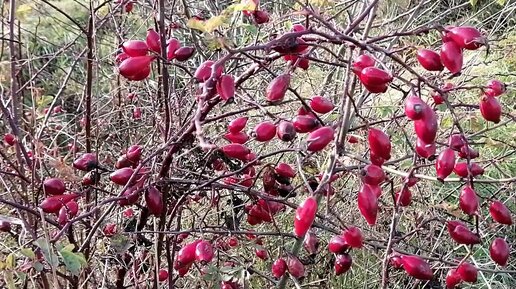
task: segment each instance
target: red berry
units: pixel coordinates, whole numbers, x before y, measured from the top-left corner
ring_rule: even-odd
[[[454,289],[462,280],[456,270],[457,269],[450,269],[447,274],[446,277],[445,281],[447,289]]]
[[[289,86],[291,78],[290,74],[281,74],[272,80],[269,84],[266,89],[266,100],[272,103],[277,103],[281,102],[284,98],[287,90]]]
[[[228,131],[232,133],[237,133],[241,131],[246,126],[248,118],[246,117],[240,117],[231,121],[228,125]]]
[[[467,214],[470,215],[474,215],[478,210],[479,205],[478,198],[475,191],[469,186],[465,186],[461,191],[459,198],[459,205],[462,211]]]
[[[127,150],[126,154],[125,154],[128,160],[134,164],[139,162],[141,158],[143,148],[139,145],[131,145]]]
[[[310,106],[315,112],[323,114],[328,113],[332,111],[334,107],[333,103],[328,99],[321,96],[314,96],[310,101]]]
[[[436,137],[438,128],[437,116],[434,110],[427,106],[423,115],[422,119],[414,121],[414,126],[417,137],[424,141],[426,144],[433,143]]]
[[[463,138],[461,134],[454,134],[450,135],[448,142],[449,147],[453,150],[456,151],[460,151],[461,149],[465,144],[463,140]]]
[[[255,140],[261,142],[266,142],[272,140],[276,134],[276,125],[269,121],[265,121],[256,125],[253,131]]]
[[[438,180],[442,181],[452,173],[455,165],[455,153],[452,149],[448,148],[445,148],[439,155],[436,161],[435,165],[436,169],[437,177]]]
[[[413,120],[418,120],[422,119],[424,114],[427,109],[426,107],[428,106],[421,98],[414,95],[413,96],[409,96],[405,101],[404,111],[406,116],[410,119]]]
[[[350,246],[346,241],[344,237],[345,236],[338,235],[334,235],[330,240],[328,244],[328,249],[331,253],[340,254],[344,253],[344,252],[350,248]]]
[[[256,249],[255,254],[256,256],[262,260],[267,260],[268,258],[268,254],[267,250],[266,250],[262,248],[258,249]]]
[[[50,196],[46,198],[40,203],[39,207],[46,213],[58,213],[61,208],[63,205],[68,203],[78,197],[78,195],[76,194],[69,194],[65,195],[62,195]]]
[[[147,55],[148,49],[148,47],[145,41],[137,40],[128,40],[122,44],[122,49],[125,53],[131,57],[134,57],[143,56]]]
[[[109,223],[105,225],[103,229],[103,234],[108,237],[112,236],[116,234],[117,230],[116,224],[112,223]]]
[[[342,274],[343,274],[349,270],[352,264],[352,259],[350,255],[346,253],[339,255],[336,256],[336,259],[334,263],[334,270],[336,275],[338,276]]]
[[[275,278],[279,278],[283,276],[285,273],[287,269],[287,265],[286,261],[282,258],[279,258],[273,263],[272,268],[272,273]]]
[[[375,225],[378,211],[378,201],[377,197],[373,191],[368,187],[370,186],[363,184],[358,194],[358,207],[360,212],[364,217],[369,225]]]
[[[176,50],[175,53],[175,59],[180,62],[188,60],[195,52],[195,48],[188,46],[184,46],[186,47],[181,47]]]
[[[461,48],[464,48],[468,50],[475,50],[482,46],[486,44],[486,39],[482,36],[480,32],[477,28],[469,26],[461,26],[455,27],[450,29],[448,33],[449,37]]]
[[[278,126],[277,129],[277,137],[281,140],[285,142],[287,142],[291,141],[295,138],[296,134],[296,131],[294,126],[292,122],[286,121],[281,121]]]
[[[378,185],[384,181],[385,179],[385,174],[382,168],[378,166],[374,165],[370,164],[372,165],[366,165],[361,171],[361,178],[364,183],[370,185],[374,186]]]
[[[460,264],[456,270],[459,275],[463,281],[473,283],[477,281],[478,269],[474,266],[467,262],[462,262],[464,263]]]
[[[405,188],[401,190],[396,192],[395,196],[396,200],[400,206],[404,207],[409,206],[412,200],[412,194],[408,187],[405,187]]]
[[[212,68],[215,63],[215,62],[211,60],[208,60],[204,62],[195,70],[194,76],[198,82],[204,82],[210,78],[212,73]],[[215,76],[214,77],[218,79],[222,74],[223,69],[223,65],[219,65],[216,70]]]
[[[463,60],[463,54],[461,49],[455,42],[451,41],[450,42],[446,42],[442,44],[440,55],[442,63],[452,74],[457,74],[462,70]]]
[[[296,210],[295,218],[294,223],[294,232],[297,237],[303,237],[310,228],[315,218],[317,210],[317,201],[312,197],[308,197],[300,204]]]
[[[288,257],[287,262],[287,267],[288,271],[293,277],[297,279],[302,277],[305,273],[304,266],[297,257],[292,255]]]
[[[319,240],[317,236],[314,232],[310,231],[308,231],[304,237],[303,246],[308,253],[311,254],[315,254],[317,253],[317,249],[319,246]]]
[[[180,49],[181,45],[180,41],[175,38],[170,38],[167,42],[167,60],[170,61],[176,58],[176,52]]]
[[[222,100],[227,101],[233,98],[235,94],[235,84],[234,77],[231,75],[222,75],[218,81],[217,80],[216,88],[217,92],[221,98]]]
[[[362,233],[360,229],[354,226],[350,226],[343,232],[343,236],[346,243],[353,248],[361,248],[363,245],[363,238]]]
[[[196,246],[195,253],[195,257],[196,261],[203,263],[207,263],[211,262],[214,256],[214,250],[212,245],[208,241],[202,240]]]
[[[124,197],[124,198],[119,200],[118,202],[120,206],[125,206],[132,205],[138,202],[140,196],[136,188],[134,187],[129,187],[122,193],[122,197]]]
[[[296,131],[296,132],[301,133],[306,133],[310,132],[314,130],[319,126],[319,121],[318,123],[317,119],[312,116],[308,115],[297,115],[293,120],[293,124]]]
[[[451,238],[459,244],[472,245],[480,243],[480,237],[474,233],[463,223],[459,221],[447,221],[447,228]]]
[[[426,70],[431,71],[442,71],[444,68],[440,58],[439,54],[432,50],[426,49],[419,49],[417,52],[417,59],[418,61]]]
[[[375,60],[370,56],[366,54],[362,54],[356,58],[352,65],[352,70],[355,74],[359,75],[362,70],[367,67],[371,67],[375,65]]]
[[[416,152],[420,157],[428,159],[432,158],[435,155],[436,151],[436,146],[435,142],[430,144],[425,143],[424,141],[418,138],[417,137],[416,144]]]
[[[10,232],[11,230],[11,223],[7,221],[1,220],[0,221],[0,231],[3,232]]]
[[[376,155],[386,160],[390,159],[391,155],[391,142],[389,136],[382,131],[378,129],[374,128],[370,128],[368,131],[368,141],[370,150]]]
[[[63,195],[66,190],[65,184],[64,183],[61,179],[57,178],[49,178],[51,179],[46,179],[43,183],[43,189],[46,194],[51,195]]]
[[[502,202],[495,200],[490,204],[489,211],[491,216],[493,220],[501,224],[510,225],[512,225],[512,220],[511,213],[509,210]]]
[[[247,142],[249,138],[249,137],[245,132],[239,131],[241,132],[233,133],[226,133],[223,137],[233,143],[243,144]]]
[[[458,162],[455,164],[454,171],[458,176],[465,178],[468,177],[468,166],[467,162]],[[470,164],[470,170],[469,168],[472,177],[479,176],[477,175],[481,175],[484,173],[484,169],[476,163],[472,162]]]
[[[311,152],[317,152],[323,150],[334,138],[334,132],[333,128],[329,126],[325,126],[317,129],[309,134],[306,140],[307,144],[307,150]]]
[[[10,146],[14,146],[16,142],[16,138],[13,134],[7,133],[4,136],[4,141]]]
[[[156,217],[160,216],[164,208],[162,207],[164,206],[162,194],[156,187],[152,186],[146,190],[145,197],[146,204],[150,214],[155,215]]]
[[[154,58],[153,56],[139,56],[135,57],[131,57],[121,62],[118,67],[120,74],[129,80],[136,81],[140,81],[146,79],[150,74],[151,69],[150,64]]]
[[[401,260],[403,267],[407,274],[417,279],[424,280],[431,280],[433,277],[433,273],[431,268],[429,264],[419,256],[401,256]]]
[[[501,106],[497,98],[485,95],[481,97],[480,104],[480,110],[481,114],[485,120],[490,121],[495,123],[495,124],[500,122],[501,118],[502,110]]]
[[[491,259],[499,265],[501,266],[505,266],[507,265],[508,257],[509,259],[510,250],[509,246],[505,240],[501,238],[497,238],[495,239],[494,239],[490,247],[490,253]]]
[[[485,91],[484,91],[487,96],[494,97],[498,96],[504,93],[506,89],[505,85],[503,82],[493,79],[495,80],[490,80],[486,85]]]
[[[94,169],[98,164],[96,155],[92,153],[85,153],[77,158],[73,163],[73,167],[79,170],[84,171],[90,171]]]
[[[169,275],[167,270],[163,269],[160,269],[158,273],[158,279],[161,283],[162,282],[168,279],[168,275]]]
[[[201,240],[196,240],[192,242],[187,244],[182,248],[178,251],[176,258],[176,262],[174,265],[174,269],[178,270],[178,269],[186,267],[188,267],[195,261],[196,257],[196,248],[197,244],[201,242]]]
[[[250,153],[250,150],[245,146],[241,144],[229,144],[222,147],[222,150],[225,155],[231,158],[235,158],[244,161],[246,160],[246,156]]]
[[[372,67],[367,67],[363,69],[362,70],[359,77],[361,82],[366,86],[376,86],[383,85],[387,84],[393,80],[392,76],[387,72],[381,69],[374,67],[370,66]]]
[[[125,186],[134,172],[135,171],[131,168],[122,168],[117,170],[110,174],[110,178],[113,183],[123,186]]]
[[[160,36],[155,30],[151,28],[152,29],[148,29],[146,37],[146,44],[149,49],[159,54],[161,53],[161,45]]]
[[[263,24],[269,22],[269,14],[265,11],[260,10],[256,10],[252,15],[254,20],[258,25]]]
[[[279,163],[275,168],[275,173],[279,175],[286,178],[292,178],[296,176],[296,173],[293,168],[289,165],[285,163]]]

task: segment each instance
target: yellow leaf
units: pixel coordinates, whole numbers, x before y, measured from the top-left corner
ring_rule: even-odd
[[[232,9],[233,8],[236,11],[252,11],[256,10],[257,7],[255,2],[252,0],[242,0],[239,4],[233,5]]]
[[[7,270],[12,269],[15,267],[15,258],[14,254],[10,253],[6,258],[5,263],[5,267]]]
[[[206,32],[205,23],[205,21],[197,19],[198,18],[190,18],[187,23],[187,27],[194,29],[199,30],[203,32]]]
[[[16,10],[16,17],[20,20],[24,20],[28,14],[32,11],[32,7],[28,4],[21,4]]]
[[[209,19],[205,22],[205,28],[207,32],[212,32],[219,27],[225,23],[226,18],[222,16],[218,15],[220,16],[215,16]]]

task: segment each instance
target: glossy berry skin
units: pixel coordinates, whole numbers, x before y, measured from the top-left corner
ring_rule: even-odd
[[[340,235],[334,235],[329,241],[328,245],[328,249],[331,253],[340,254],[344,253],[346,251],[350,248],[350,246],[346,241],[344,237]]]
[[[277,137],[281,140],[285,142],[289,142],[293,140],[294,139],[296,135],[296,131],[294,126],[292,122],[286,121],[281,121],[278,126],[277,129]]]
[[[50,196],[44,199],[39,205],[40,208],[46,213],[58,213],[59,211],[63,206],[65,204],[73,200],[79,196],[76,194],[64,194],[66,195],[62,195]]]
[[[319,126],[319,121],[318,123],[317,119],[312,116],[306,115],[297,115],[293,120],[293,124],[296,131],[296,132],[301,133],[306,133],[310,132],[314,130]]]
[[[148,210],[149,208],[149,213],[157,217],[161,215],[163,211],[163,201],[162,194],[156,187],[152,186],[146,191],[145,195],[145,199]]]
[[[459,26],[453,28],[449,30],[448,34],[451,39],[461,48],[469,50],[475,50],[479,48],[486,43],[486,39],[482,36],[480,32],[477,28],[469,26]]]
[[[181,45],[180,41],[175,38],[170,38],[167,42],[167,60],[170,61],[171,61],[176,58],[176,52],[179,48],[180,50]]]
[[[267,250],[266,250],[262,248],[255,250],[255,254],[259,259],[263,260],[267,260],[268,258],[268,254]]]
[[[272,273],[274,277],[278,279],[284,275],[287,269],[287,265],[286,261],[282,258],[279,258],[273,263],[272,268]]]
[[[352,263],[352,259],[350,255],[346,253],[339,255],[336,256],[336,259],[334,263],[334,270],[336,275],[338,276],[347,272],[351,267]]]
[[[371,56],[366,54],[362,54],[356,58],[352,65],[352,70],[355,74],[359,75],[362,70],[367,67],[371,67],[375,65],[375,61]]]
[[[505,92],[506,88],[505,84],[503,82],[494,79],[487,82],[484,92],[487,96],[494,97],[502,95]]]
[[[477,213],[479,205],[478,198],[475,191],[469,186],[465,186],[461,191],[459,198],[459,205],[462,211],[467,214],[469,215],[473,215]]]
[[[397,202],[399,206],[406,207],[410,205],[412,200],[412,194],[409,188],[407,187],[405,187],[405,188],[401,190],[396,192],[395,197]]]
[[[360,212],[364,217],[369,225],[375,225],[378,211],[378,201],[377,197],[374,192],[370,189],[368,185],[363,185],[360,190],[358,194],[358,207]]]
[[[374,128],[370,128],[368,131],[368,142],[370,150],[377,156],[381,157],[385,160],[389,160],[391,156],[391,142],[389,136],[381,130]]]
[[[226,133],[223,137],[233,143],[243,144],[247,142],[249,140],[249,136],[244,132],[240,131],[242,132],[232,133]]]
[[[61,195],[65,193],[66,189],[64,182],[61,179],[57,178],[48,178],[50,179],[46,179],[43,183],[43,188],[44,192],[48,195]]]
[[[431,280],[433,277],[433,273],[431,268],[429,264],[419,256],[401,256],[401,260],[403,268],[407,273],[409,275],[417,279],[424,280]]]
[[[221,98],[222,100],[227,101],[231,99],[235,96],[235,84],[234,77],[231,75],[222,75],[218,81],[217,80],[216,88],[217,92]]]
[[[280,103],[284,98],[289,86],[291,78],[290,74],[281,74],[272,80],[269,84],[266,89],[266,100],[273,104]]]
[[[497,200],[495,200],[490,204],[489,211],[492,219],[497,222],[501,224],[510,225],[513,223],[510,210],[501,202]]]
[[[343,236],[346,243],[353,248],[361,248],[363,245],[363,238],[362,233],[360,229],[354,226],[350,226],[343,232]]]
[[[275,168],[275,173],[282,177],[288,178],[292,178],[296,176],[296,172],[294,170],[289,164],[283,163],[279,163]]]
[[[419,49],[417,52],[417,59],[418,61],[426,70],[431,71],[441,71],[445,68],[441,62],[440,55],[434,51],[433,50],[425,49]]]
[[[311,109],[318,113],[324,114],[328,113],[332,111],[334,107],[333,103],[328,99],[324,97],[320,96],[316,96],[312,97],[309,104],[310,104]]]
[[[165,281],[166,280],[167,280],[169,275],[167,270],[163,269],[160,269],[158,273],[158,280],[161,282]]]
[[[215,62],[211,60],[207,60],[201,64],[196,70],[194,74],[195,79],[199,82],[204,82],[210,78],[212,73],[212,68],[215,63]],[[222,65],[219,65],[216,70],[215,74],[215,78],[219,78],[222,75],[223,67]]]
[[[424,141],[425,143],[429,144],[434,142],[435,140],[438,128],[437,116],[434,110],[427,106],[421,119],[414,121],[414,127],[417,137]]]
[[[380,85],[384,85],[392,81],[392,76],[387,72],[381,69],[374,67],[366,67],[360,72],[360,76],[359,77],[361,82],[366,86],[370,86],[372,87]]]
[[[462,69],[463,61],[463,54],[461,48],[453,41],[449,41],[451,42],[446,42],[442,45],[440,53],[441,61],[443,65],[447,68],[450,73],[455,74],[459,73]]]
[[[452,173],[455,165],[455,153],[452,149],[448,148],[445,148],[439,155],[436,161],[435,165],[436,169],[437,177],[438,180],[442,181]]]
[[[201,240],[196,246],[195,253],[195,260],[204,264],[208,263],[212,261],[214,257],[214,250],[212,244],[205,240]]]
[[[509,245],[507,243],[503,238],[495,238],[491,244],[490,249],[490,253],[491,259],[499,265],[502,266],[506,266],[509,257],[510,251]]]
[[[148,51],[148,47],[145,41],[137,40],[131,40],[124,42],[122,45],[122,49],[125,53],[131,57],[146,56]]]
[[[464,145],[460,150],[458,154],[460,158],[467,158],[474,159],[478,157],[479,157],[479,152],[471,147],[466,145]]]
[[[297,279],[302,277],[305,273],[304,265],[301,262],[296,256],[289,256],[287,260],[287,267],[288,271],[293,277]]]
[[[126,153],[125,155],[128,160],[132,163],[135,164],[139,162],[141,158],[143,148],[139,145],[133,145],[128,148]]]
[[[241,144],[229,144],[227,145],[226,145],[221,148],[223,153],[227,156],[231,158],[235,158],[246,162],[246,158],[250,151],[247,147]]]
[[[448,144],[451,149],[455,151],[460,151],[461,149],[465,144],[464,142],[461,134],[451,134],[448,140]]]
[[[461,283],[462,279],[461,281],[460,275],[457,273],[456,269],[450,269],[447,274],[446,277],[445,281],[446,285],[446,289],[454,289],[457,285]]]
[[[385,174],[383,170],[381,167],[374,165],[366,165],[361,171],[361,178],[364,183],[372,186],[376,186],[383,182],[385,179]]]
[[[110,180],[114,183],[121,186],[125,186],[129,181],[129,180],[134,172],[135,171],[131,168],[122,168],[117,170],[110,174]]]
[[[245,127],[247,123],[248,118],[246,117],[240,117],[233,120],[229,123],[227,128],[229,132],[233,133],[237,133],[243,130]]]
[[[4,135],[4,139],[5,143],[9,145],[10,146],[14,146],[16,143],[16,138],[13,134],[9,133],[7,133]]]
[[[79,170],[84,171],[90,171],[94,169],[97,165],[98,164],[96,155],[92,153],[86,153],[84,154],[83,154],[79,157],[73,162],[73,167]]]
[[[454,241],[460,244],[470,245],[479,244],[480,240],[479,236],[471,231],[465,224],[459,221],[447,221],[447,229],[450,236]]]
[[[308,135],[306,140],[307,144],[307,150],[311,152],[317,152],[323,150],[329,143],[333,141],[334,137],[334,132],[333,128],[329,126],[325,126],[317,129],[312,132]]]
[[[502,110],[501,106],[497,98],[484,95],[483,97],[482,95],[480,102],[480,106],[479,104],[481,114],[485,120],[492,122],[496,124],[500,122],[501,118]]]
[[[433,158],[436,152],[436,144],[434,143],[428,144],[426,143],[422,140],[418,138],[417,137],[415,149],[417,154],[421,157],[424,158],[429,159]]]
[[[294,231],[295,235],[299,238],[303,237],[310,228],[315,218],[317,210],[317,201],[312,197],[308,197],[300,204],[296,210],[294,224]]]
[[[160,36],[155,30],[151,28],[152,29],[148,29],[146,37],[146,41],[145,41],[149,49],[159,54],[160,52],[161,54],[161,45]]]
[[[192,242],[187,244],[178,251],[176,258],[176,262],[174,266],[174,269],[178,270],[178,269],[186,267],[192,264],[196,259],[196,246],[202,241],[200,240],[196,240]]]
[[[413,120],[418,120],[422,119],[426,110],[428,105],[419,97],[418,97],[414,95],[407,97],[405,101],[404,111],[406,116],[410,119]]]
[[[253,131],[255,140],[261,142],[266,142],[272,140],[276,134],[276,125],[269,121],[265,121],[256,125]]]
[[[180,62],[185,61],[191,58],[195,52],[195,48],[188,46],[184,46],[186,47],[181,47],[176,50],[175,53],[175,59]]]
[[[463,262],[456,270],[462,280],[466,282],[473,283],[477,281],[478,269],[474,266],[471,264],[467,262]]]
[[[468,177],[468,166],[467,162],[458,162],[455,164],[454,171],[458,176],[465,178]],[[469,168],[472,177],[475,177],[484,173],[484,169],[481,166],[474,162],[470,162],[470,170]]]
[[[140,81],[145,79],[150,76],[151,69],[150,65],[154,58],[153,56],[138,56],[136,57],[131,57],[124,60],[119,64],[118,69],[120,74],[127,79],[133,81]]]

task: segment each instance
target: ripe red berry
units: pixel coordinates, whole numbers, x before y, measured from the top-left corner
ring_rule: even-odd
[[[434,142],[437,134],[438,127],[437,116],[434,110],[427,106],[425,109],[422,119],[414,121],[414,126],[417,137],[424,141],[425,143],[429,144]]]
[[[368,131],[368,141],[370,150],[376,155],[386,160],[390,159],[391,155],[391,142],[389,136],[382,131],[378,129],[374,128],[370,128]]]
[[[61,179],[57,178],[48,178],[50,179],[46,179],[43,183],[43,189],[46,194],[51,195],[63,195],[66,190],[66,188],[64,183]]]
[[[502,266],[506,266],[509,257],[510,251],[509,245],[507,243],[503,238],[495,238],[491,244],[490,249],[490,253],[491,259],[499,265]]]
[[[480,100],[480,110],[481,114],[485,120],[490,121],[495,123],[495,124],[500,122],[501,118],[502,110],[501,106],[497,98],[488,96],[487,95],[483,95]]]
[[[459,244],[472,245],[480,243],[480,239],[478,235],[474,233],[463,223],[459,221],[447,221],[447,229],[451,238]]]
[[[423,118],[424,113],[426,110],[428,105],[419,97],[418,97],[414,95],[408,97],[405,101],[404,111],[406,116],[410,119],[413,120],[418,120]]]
[[[272,268],[272,273],[275,278],[279,278],[283,276],[285,273],[287,269],[287,265],[286,261],[282,258],[279,258],[273,263]]]
[[[123,199],[120,199],[118,202],[120,206],[126,206],[136,204],[134,203],[138,202],[140,196],[137,189],[133,186],[126,189],[122,194]]]
[[[148,47],[145,41],[137,40],[131,40],[124,42],[122,45],[122,49],[125,53],[131,57],[134,57],[143,56],[147,55],[148,49]]]
[[[431,71],[442,71],[444,68],[440,58],[439,54],[432,50],[428,49],[419,49],[417,52],[417,59],[418,61],[426,70]]]
[[[498,96],[504,93],[506,89],[505,85],[503,82],[494,79],[487,82],[486,87],[484,92],[487,96],[494,97]]]
[[[303,242],[303,246],[308,253],[311,254],[315,254],[317,253],[317,249],[319,246],[319,240],[317,236],[314,232],[310,231],[308,231],[305,236]]]
[[[376,186],[383,182],[385,179],[385,174],[382,168],[378,166],[374,165],[370,164],[372,165],[366,165],[361,171],[361,178],[364,183],[369,185]]]
[[[441,60],[443,65],[451,72],[449,73],[455,74],[459,73],[462,69],[463,61],[463,54],[461,48],[453,41],[449,41],[451,42],[446,42],[442,45],[440,53]]]
[[[16,142],[16,138],[13,134],[9,133],[6,133],[4,136],[4,141],[10,146],[14,146]]]
[[[59,211],[63,206],[65,204],[73,200],[79,196],[76,194],[68,194],[66,195],[62,195],[50,196],[44,199],[39,205],[40,208],[46,213],[58,213]]]
[[[319,126],[319,121],[318,123],[317,119],[312,116],[308,115],[297,115],[293,120],[293,124],[296,131],[296,132],[301,133],[306,133],[310,132],[314,130]]]
[[[84,171],[90,171],[94,169],[98,164],[96,155],[92,153],[85,153],[78,157],[73,163],[73,167],[79,170]]]
[[[286,178],[291,178],[295,177],[296,173],[293,168],[289,165],[285,163],[279,163],[275,168],[275,173],[279,175]]]
[[[473,283],[477,281],[478,269],[474,266],[471,264],[467,262],[462,262],[464,263],[460,264],[456,270],[459,275],[463,281]]]
[[[361,248],[363,245],[363,238],[362,233],[360,229],[354,226],[350,226],[343,232],[343,236],[346,243],[353,248]]]
[[[366,54],[362,54],[356,58],[352,65],[352,70],[355,74],[359,75],[362,70],[367,67],[371,67],[375,65],[375,60],[370,56]]]
[[[310,228],[315,218],[317,210],[317,201],[312,197],[308,197],[300,204],[296,210],[295,218],[294,223],[294,232],[297,237],[303,237]]]
[[[240,117],[231,121],[228,125],[228,131],[232,133],[236,133],[241,131],[246,126],[248,118],[246,117]]]
[[[511,213],[507,207],[501,202],[497,200],[495,200],[490,204],[489,211],[491,216],[493,220],[501,224],[510,225],[512,225],[512,220]]]
[[[233,133],[226,133],[223,137],[233,143],[243,144],[247,142],[249,138],[249,137],[245,132],[239,131],[241,132]]]
[[[409,188],[407,187],[405,187],[405,188],[401,190],[396,192],[395,196],[396,200],[400,206],[404,207],[409,206],[412,200],[412,194]]]
[[[391,75],[387,72],[381,69],[374,67],[370,66],[372,67],[367,67],[363,69],[362,70],[359,77],[361,82],[366,86],[373,86],[371,87],[387,84],[393,80],[392,75]]]
[[[180,50],[181,45],[180,41],[175,38],[170,38],[167,42],[167,60],[170,61],[176,58],[176,53],[179,48]]]
[[[0,221],[0,231],[3,232],[10,232],[11,230],[11,223],[7,221],[1,220]]]
[[[314,96],[310,101],[310,106],[315,112],[319,113],[324,114],[328,113],[332,111],[334,107],[333,103],[328,99],[321,96]]]
[[[373,191],[371,190],[369,186],[364,184],[361,188],[358,194],[358,207],[360,212],[364,217],[369,225],[375,225],[378,211],[378,201],[377,197]]]
[[[296,256],[292,255],[288,257],[287,262],[287,267],[288,271],[293,277],[297,279],[302,277],[305,273],[304,265],[301,262]]]
[[[217,92],[221,98],[222,100],[227,101],[233,98],[235,94],[235,84],[234,77],[231,75],[226,74],[221,76],[219,80],[217,81],[216,88]]]
[[[199,82],[204,82],[210,78],[212,73],[212,68],[215,63],[215,62],[211,60],[208,60],[199,65],[194,74],[195,79]],[[222,74],[223,70],[223,66],[219,65],[216,70],[215,76],[214,76],[217,80]]]
[[[254,20],[258,25],[263,24],[269,22],[269,15],[266,11],[260,10],[256,10],[252,15]]]
[[[188,267],[195,261],[196,257],[196,248],[197,244],[201,242],[201,240],[196,240],[192,242],[187,244],[178,251],[176,258],[176,262],[174,265],[174,269],[178,270],[178,269],[186,267]]]
[[[253,131],[253,135],[256,141],[262,142],[266,142],[272,140],[276,134],[276,125],[269,121],[264,121],[255,126],[254,130]]]
[[[221,148],[224,154],[229,157],[238,159],[244,161],[246,160],[246,156],[250,153],[250,150],[245,146],[241,144],[229,144],[227,145],[226,145]]]
[[[121,62],[118,67],[120,74],[129,80],[134,81],[140,81],[146,79],[150,74],[151,69],[150,64],[155,58],[152,56],[139,56],[135,57],[131,57]]]
[[[459,205],[462,211],[467,214],[470,215],[474,215],[478,210],[479,205],[478,198],[475,191],[469,186],[465,186],[461,191],[459,198]]]
[[[214,256],[214,250],[212,244],[205,240],[201,240],[196,246],[195,253],[195,257],[196,261],[203,263],[203,264],[211,262]]]
[[[446,289],[454,289],[462,280],[456,270],[457,269],[450,269],[447,274],[446,277],[445,281],[446,285]]]
[[[112,236],[116,234],[117,230],[116,224],[112,223],[109,223],[105,225],[103,229],[103,234],[107,237],[108,237]]]
[[[195,48],[194,48],[190,46],[179,47],[175,52],[175,59],[180,62],[185,61],[191,58],[195,52]]]
[[[338,276],[345,273],[346,272],[351,268],[352,263],[352,259],[350,255],[346,253],[339,255],[337,255],[334,264],[334,270],[336,275]]]
[[[164,208],[162,207],[164,206],[162,194],[156,187],[152,186],[146,190],[145,194],[145,198],[146,204],[150,214],[157,216],[157,217],[160,216]]]
[[[417,138],[416,142],[416,146],[415,148],[416,152],[420,157],[428,159],[432,158],[435,155],[436,151],[436,146],[435,142],[430,144],[425,143],[424,141],[418,138]]]
[[[465,178],[468,177],[468,166],[467,162],[458,162],[455,164],[454,171],[458,176]],[[484,173],[484,169],[481,166],[474,162],[471,162],[469,171],[470,171],[472,177],[479,176],[477,175],[481,175]]]
[[[407,273],[409,275],[417,279],[424,280],[431,280],[433,277],[433,273],[431,268],[429,264],[419,256],[411,256],[405,255],[407,256],[401,256],[401,260],[403,268]]]
[[[455,164],[455,153],[452,149],[448,148],[445,148],[439,155],[435,163],[437,176],[438,180],[442,181],[451,174],[454,168]]]
[[[450,136],[448,142],[449,147],[453,150],[456,151],[460,151],[461,149],[465,144],[464,142],[461,134],[453,134],[451,135]]]
[[[346,241],[344,237],[345,236],[338,235],[334,235],[330,240],[328,244],[328,249],[331,253],[340,254],[344,253],[346,251],[350,248],[350,246]]]
[[[277,129],[277,137],[281,140],[285,142],[289,142],[293,140],[294,139],[296,135],[296,131],[294,126],[292,122],[286,121],[281,121],[278,126]]]
[[[159,54],[161,53],[161,45],[160,36],[155,30],[151,28],[152,29],[148,29],[146,37],[146,44],[149,49]]]
[[[166,280],[167,280],[169,275],[167,270],[163,269],[160,269],[158,273],[158,280],[161,282],[165,281]]]
[[[311,152],[317,152],[323,150],[329,143],[333,141],[334,137],[334,132],[333,128],[329,126],[325,126],[317,129],[308,135],[306,140],[307,144],[307,150]]]
[[[125,186],[134,172],[135,171],[131,168],[122,168],[117,170],[110,174],[110,180],[114,183],[123,186]]]
[[[266,89],[266,100],[272,103],[277,103],[281,102],[284,98],[287,90],[289,86],[291,78],[290,74],[285,73],[278,76],[272,80],[269,84]]]
[[[255,250],[255,255],[262,260],[267,260],[268,258],[268,254],[267,250],[263,249],[265,248],[260,248]]]
[[[449,37],[461,48],[464,48],[468,50],[475,50],[482,46],[486,44],[486,39],[482,36],[480,32],[477,28],[469,26],[460,26],[458,27],[451,28],[448,32]]]

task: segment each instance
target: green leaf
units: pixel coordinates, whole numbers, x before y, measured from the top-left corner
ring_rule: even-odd
[[[507,1],[505,0],[497,0],[497,2],[496,0],[497,4],[501,5],[499,6],[504,6],[505,5]]]
[[[31,259],[34,259],[35,258],[35,254],[32,249],[28,248],[22,248],[20,251],[21,254]]]
[[[14,283],[13,273],[10,271],[5,271],[5,274],[4,279],[8,289],[16,289],[15,282]]]
[[[44,268],[44,265],[40,262],[36,262],[33,264],[33,268],[38,272],[42,272]]]
[[[471,6],[475,8],[478,2],[478,0],[470,0],[470,2]]]
[[[55,266],[59,265],[59,261],[58,256],[51,251],[46,240],[43,238],[38,238],[34,243],[41,249],[45,259],[52,267],[57,267]]]
[[[47,95],[42,95],[36,102],[37,108],[42,109],[46,107],[51,104],[54,98],[53,96]]]
[[[13,253],[11,253],[6,257],[5,264],[5,269],[10,270],[10,269],[14,269],[15,265],[15,257]]]
[[[87,264],[87,262],[83,254],[84,253],[75,253],[70,250],[69,250],[68,246],[59,251],[59,253],[63,260],[63,262],[66,267],[72,274],[77,276],[81,273],[81,269]],[[72,244],[72,248],[73,250],[73,246]]]
[[[111,243],[110,244],[117,254],[121,254],[125,252],[132,244],[131,240],[126,235],[118,234],[114,234],[110,239]]]

